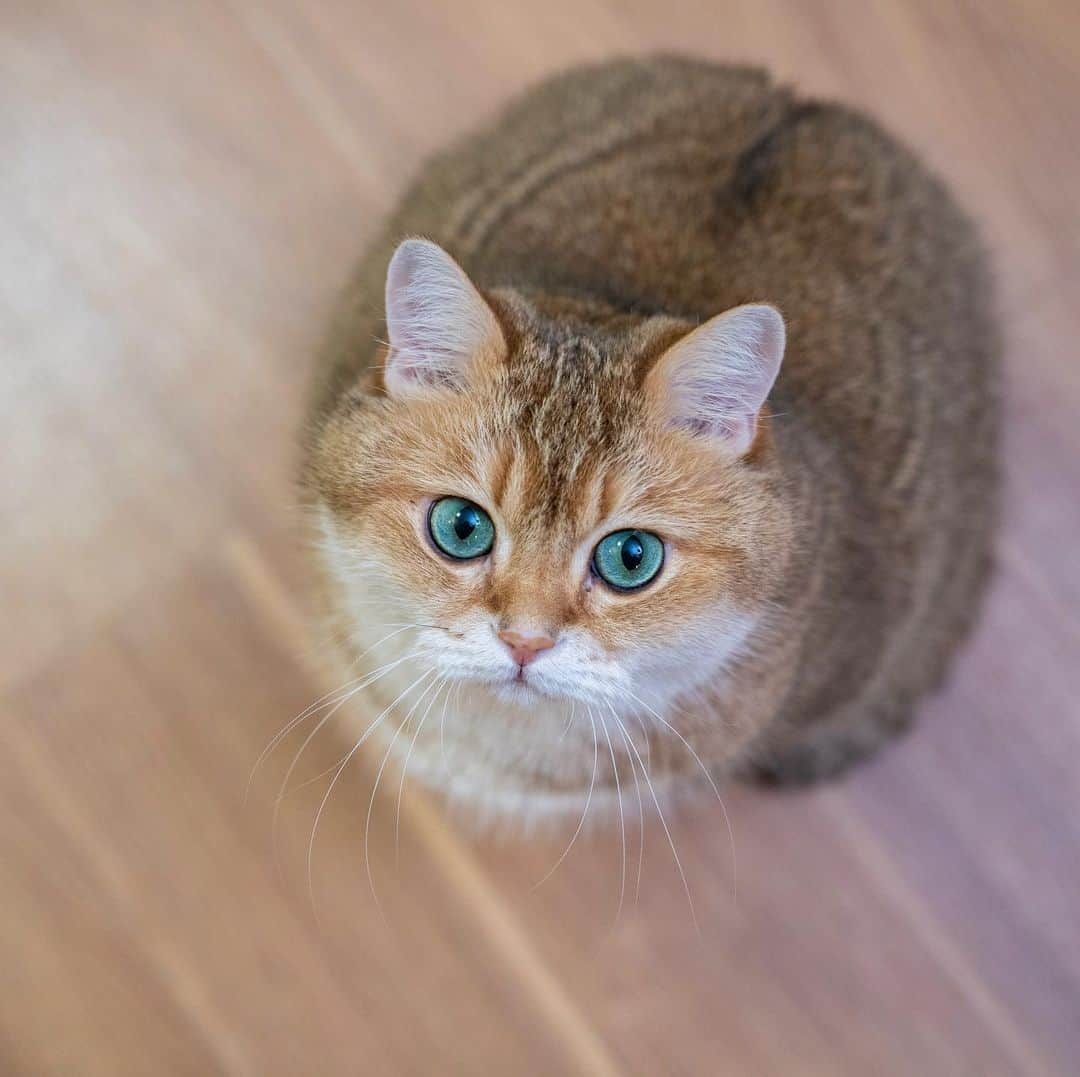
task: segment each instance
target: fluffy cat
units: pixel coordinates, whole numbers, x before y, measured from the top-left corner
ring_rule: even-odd
[[[378,727],[424,781],[483,808],[526,816],[573,803],[646,767],[655,785],[699,770],[793,783],[837,773],[907,726],[918,699],[936,686],[970,622],[987,573],[995,503],[997,340],[983,255],[972,228],[938,180],[866,117],[841,106],[800,100],[758,70],[661,57],[581,68],[534,88],[487,129],[434,158],[406,196],[350,285],[322,358],[306,436],[305,496],[320,533],[320,604],[353,675],[377,668]]]

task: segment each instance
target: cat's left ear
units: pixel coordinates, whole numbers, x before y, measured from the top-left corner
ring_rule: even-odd
[[[758,415],[779,373],[785,349],[785,327],[781,315],[773,306],[749,303],[714,317],[678,341],[659,358],[648,375],[647,388],[661,417],[669,424],[713,441],[726,455],[743,456],[754,442]]]
[[[416,238],[403,241],[394,252],[387,272],[385,298],[390,350],[385,365],[385,387],[391,396],[413,395],[433,390],[461,387],[471,366],[488,357],[505,357],[506,342],[496,317],[466,273],[448,253],[431,241]]]

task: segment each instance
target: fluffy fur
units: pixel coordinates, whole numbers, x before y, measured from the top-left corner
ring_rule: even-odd
[[[535,88],[486,129],[428,164],[351,282],[322,358],[306,436],[305,492],[322,534],[320,602],[354,672],[403,659],[370,688],[386,703],[405,693],[384,723],[419,777],[453,794],[498,810],[527,815],[562,804],[647,766],[655,783],[699,768],[788,782],[836,773],[909,724],[916,701],[936,685],[970,621],[986,575],[995,502],[996,342],[984,261],[971,226],[937,179],[868,119],[843,107],[799,100],[760,71],[664,57],[580,69]],[[652,530],[665,539],[666,565],[654,584],[630,595],[611,592],[589,570],[594,543],[621,526]],[[469,498],[489,511],[498,532],[491,556],[454,564],[435,552],[424,530],[428,505],[443,494]],[[495,631],[504,627],[549,634],[558,643],[529,666],[524,685]],[[462,269],[427,243],[398,244],[409,235],[436,241]],[[733,320],[715,317],[746,303],[760,305]]]

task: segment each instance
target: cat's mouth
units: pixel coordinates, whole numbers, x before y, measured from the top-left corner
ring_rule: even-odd
[[[508,702],[523,704],[535,703],[550,696],[538,684],[535,677],[530,676],[525,667],[519,667],[515,672],[495,682],[492,686],[498,696]]]

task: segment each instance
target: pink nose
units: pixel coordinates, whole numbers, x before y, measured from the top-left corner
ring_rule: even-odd
[[[507,645],[515,662],[521,667],[533,661],[541,652],[553,647],[555,643],[553,639],[545,635],[526,636],[511,630],[500,630],[497,635]]]

